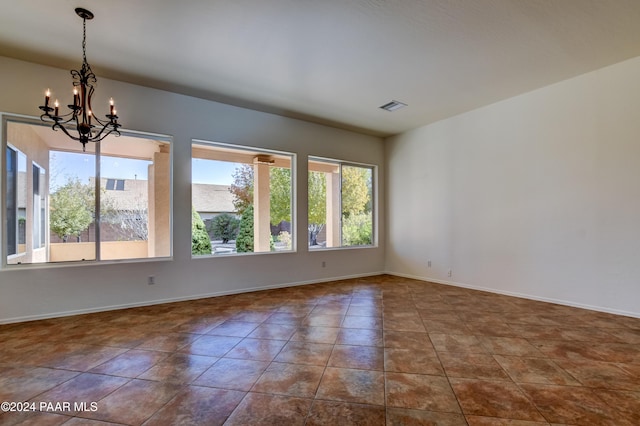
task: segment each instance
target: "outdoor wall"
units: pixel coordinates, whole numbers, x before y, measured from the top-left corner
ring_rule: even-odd
[[[382,139],[320,125],[163,91],[109,80],[100,77],[100,70],[96,66],[99,82],[93,106],[106,105],[110,96],[116,101],[121,122],[126,129],[173,136],[173,259],[104,263],[82,263],[75,266],[41,265],[14,267],[0,271],[0,322],[7,322],[176,300],[280,286],[309,283],[338,278],[377,274],[384,270],[384,211],[380,210],[379,247],[371,248],[308,252],[307,246],[306,200],[307,160],[310,155],[379,165],[379,205],[384,206],[384,148]],[[191,259],[191,139],[198,139],[292,152],[296,153],[296,190],[297,202],[295,227],[298,251],[294,253],[277,253],[196,259]],[[42,104],[44,90],[50,88],[55,94],[71,93],[71,80],[68,70],[52,68],[0,57],[0,112],[32,116],[39,116],[38,105]],[[155,285],[147,285],[148,276],[155,276]]]
[[[636,58],[393,137],[386,141],[388,242],[385,269],[392,273],[441,282],[636,316],[640,316],[640,124],[640,58]]]

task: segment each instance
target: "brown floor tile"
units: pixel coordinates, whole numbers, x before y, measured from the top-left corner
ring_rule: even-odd
[[[606,403],[599,397],[596,390],[582,387],[524,384],[520,386],[530,399],[549,422],[563,424],[590,425],[621,425],[625,423],[614,421],[617,408]]]
[[[193,386],[188,386],[180,391],[172,400],[153,415],[144,425],[149,426],[198,425],[222,425],[244,397],[246,393],[237,391]]]
[[[236,409],[228,419],[225,425],[229,426],[270,425],[277,426],[288,425],[286,426],[304,425],[308,413],[313,400],[286,396],[252,393],[248,393]]]
[[[380,347],[384,346],[383,339],[383,334],[381,330],[361,329],[354,329],[342,328],[339,332],[335,343],[341,345],[356,345]]]
[[[8,412],[4,414],[0,413],[0,425],[7,426],[12,426],[16,425],[25,426],[57,426],[63,424],[71,424],[67,423],[71,418],[66,415],[43,412]]]
[[[192,383],[195,385],[205,386],[244,391],[249,391],[254,384],[262,374],[269,364],[268,362],[260,361],[222,358],[212,366],[196,380]]]
[[[382,320],[380,317],[368,316],[345,316],[343,321],[340,327],[346,328],[367,329],[371,329],[378,330],[382,329]]]
[[[555,362],[549,359],[543,358],[535,358],[508,356],[494,355],[496,360],[515,382],[520,383],[535,383],[546,384],[569,385],[581,385],[569,372],[562,368]]]
[[[319,399],[377,405],[384,405],[384,373],[377,371],[361,370],[327,367],[320,383],[317,393],[317,398]]]
[[[160,362],[142,374],[137,378],[148,380],[169,382],[174,383],[190,383],[193,381],[216,362],[219,358],[179,353],[176,353]]]
[[[128,383],[129,379],[119,377],[87,373],[83,373],[56,387],[32,399],[39,404],[41,402],[57,402],[61,401],[76,402],[96,402]],[[78,414],[63,409],[63,414]]]
[[[229,320],[224,322],[207,332],[207,334],[220,336],[243,337],[247,336],[257,328],[261,324],[256,322],[236,321]]]
[[[318,365],[322,366],[326,365],[334,346],[330,344],[303,342],[299,342],[289,341],[283,348],[274,361],[280,362],[301,364]]]
[[[380,307],[374,306],[360,306],[350,305],[346,313],[347,316],[360,316],[377,317],[381,317],[382,311]]]
[[[419,317],[413,318],[388,318],[384,315],[383,324],[383,329],[386,330],[407,331],[418,332],[426,332],[425,326],[422,321]]]
[[[384,357],[385,371],[392,372],[398,372],[433,375],[444,375],[444,370],[435,352],[431,350],[425,351],[421,351],[406,349],[385,348],[384,351]]]
[[[315,400],[306,422],[306,426],[333,426],[337,425],[346,426],[376,426],[385,424],[385,408],[381,406],[358,404],[329,401]]]
[[[178,350],[191,344],[195,341],[200,338],[200,335],[196,335],[188,333],[168,333],[163,335],[159,335],[143,342],[143,343],[136,347],[136,349],[141,349],[171,352]]]
[[[624,368],[617,364],[594,361],[576,361],[558,360],[557,364],[578,380],[582,384],[588,387],[623,390],[640,391],[640,376],[629,374]]]
[[[482,345],[486,348],[489,353],[500,355],[509,355],[525,357],[543,357],[545,356],[526,340],[521,338],[488,336],[484,336],[479,338]]]
[[[591,345],[585,345],[583,342],[556,340],[536,340],[531,343],[547,357],[555,359],[563,359],[580,361],[587,360],[606,361],[598,351]]]
[[[287,341],[281,340],[255,339],[251,338],[245,338],[225,355],[226,358],[248,359],[264,361],[269,361],[273,360],[283,347]]]
[[[94,412],[86,412],[78,413],[79,417],[87,418],[118,423],[139,425],[149,418],[177,394],[181,388],[181,385],[133,379],[129,382],[104,398],[97,402],[97,410]]]
[[[546,421],[537,409],[515,384],[502,381],[485,381],[470,379],[450,379],[454,391],[465,415],[471,415],[509,419],[521,420]]]
[[[445,377],[425,375],[401,373],[386,373],[386,402],[389,407],[405,408],[434,411],[456,413],[460,413],[461,411],[455,396],[448,381]]]
[[[388,407],[386,415],[386,425],[391,426],[422,426],[427,425],[450,426],[466,426],[467,424],[463,415],[459,414],[419,410]]]
[[[335,345],[332,353],[327,365],[333,367],[351,368],[358,369],[379,370],[384,371],[384,352],[382,348],[367,346],[357,346]]]
[[[230,321],[237,321],[255,323],[261,323],[268,319],[274,312],[270,311],[262,311],[262,312],[255,310],[247,311],[234,314],[230,317]]]
[[[545,426],[550,424],[546,422],[542,422],[522,420],[507,419],[503,419],[491,417],[473,416],[466,416],[467,421],[469,426]]]
[[[167,352],[161,352],[144,350],[132,349],[92,369],[92,373],[113,375],[118,376],[134,378],[143,373],[168,356]]]
[[[73,378],[79,374],[78,372],[45,368],[19,367],[0,367],[0,401],[26,401]]]
[[[398,331],[392,330],[384,330],[384,346],[389,348],[412,349],[424,350],[427,348],[434,349],[428,334],[424,332]]]
[[[341,328],[333,327],[304,327],[297,330],[291,338],[291,341],[300,341],[320,343],[326,343],[333,344],[336,340]]]
[[[181,352],[214,357],[222,357],[240,342],[243,339],[239,337],[205,335],[200,337],[199,337],[194,341],[181,349]]]
[[[609,390],[595,390],[595,394],[609,406],[615,408],[616,412],[608,414],[620,423],[626,423],[630,425],[640,425],[640,392],[636,392]]]
[[[640,424],[640,319],[632,318],[392,276],[382,275],[285,288],[0,326],[0,400],[98,402],[98,412],[30,413],[0,413],[0,424],[137,424],[151,419],[148,424],[221,424],[229,415],[228,424],[372,424],[515,425],[592,425],[635,426]]]
[[[287,340],[291,338],[298,328],[297,326],[293,325],[270,323],[265,323],[267,324],[262,324],[255,328],[255,329],[247,336],[251,338],[264,339],[283,340]]]
[[[274,362],[270,364],[252,388],[252,392],[270,393],[308,398],[313,398],[315,394],[324,371],[324,367],[317,366],[283,363]]]
[[[312,314],[303,319],[301,323],[302,327],[340,327],[344,317],[343,315],[328,315]]]
[[[459,335],[435,333],[428,333],[431,341],[437,352],[469,353],[489,353],[488,351],[477,337],[470,335]]]
[[[117,356],[125,351],[126,349],[106,347],[87,347],[66,355],[64,359],[61,359],[57,362],[50,365],[57,368],[82,371],[87,371]]]

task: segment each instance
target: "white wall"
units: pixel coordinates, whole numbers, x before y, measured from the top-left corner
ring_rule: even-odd
[[[387,239],[386,270],[392,273],[437,281],[640,317],[640,57],[618,64],[405,133],[388,139],[386,145],[387,183]]]
[[[99,78],[94,105],[106,105],[110,95],[116,100],[120,120],[126,129],[171,135],[173,139],[173,241],[174,260],[64,267],[27,267],[0,271],[0,323],[126,306],[248,290],[255,288],[311,282],[334,278],[376,274],[384,269],[384,211],[380,208],[380,244],[378,248],[309,252],[306,248],[306,163],[308,155],[362,162],[379,166],[380,186],[379,206],[384,204],[383,140],[377,138],[292,119],[171,93]],[[275,149],[297,153],[297,216],[298,252],[191,260],[191,186],[191,139],[198,139]],[[63,103],[71,98],[71,78],[68,70],[56,69],[0,57],[0,112],[35,116],[39,115],[38,105],[42,104],[44,90],[49,87]],[[157,277],[155,286],[146,285],[149,274]],[[320,266],[326,260],[326,269]]]

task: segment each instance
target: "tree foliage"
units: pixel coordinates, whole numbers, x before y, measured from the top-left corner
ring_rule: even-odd
[[[247,207],[253,204],[253,185],[254,177],[253,166],[248,164],[242,164],[236,168],[232,176],[233,178],[233,182],[230,186],[229,190],[234,196],[233,204],[236,212],[242,215]]]
[[[292,191],[291,172],[290,168],[270,167],[270,223],[275,225],[281,222],[291,222],[291,195]]]
[[[204,223],[199,215],[192,205],[192,255],[202,255],[211,254],[211,242]]]
[[[87,229],[94,219],[95,192],[92,186],[88,184],[82,184],[78,178],[69,178],[67,183],[58,188],[56,192],[52,193],[50,197],[50,230],[65,242],[67,242],[69,237],[76,236],[80,242],[80,234]]]
[[[239,230],[236,240],[236,251],[239,253],[250,252],[254,252],[254,210],[252,205],[250,205],[245,208],[240,221]]]
[[[342,230],[342,242],[343,246],[371,245],[373,243],[372,226],[372,214],[370,213],[363,213],[353,214],[344,218]]]
[[[354,215],[364,212],[371,198],[370,191],[370,186],[369,182],[371,173],[370,169],[352,166],[342,166],[342,213],[344,217],[348,217]]]
[[[275,225],[283,221],[291,222],[291,169],[287,168],[274,167],[270,167],[270,223]],[[233,203],[235,208],[238,213],[242,214],[248,206],[253,205],[254,187],[254,169],[252,165],[246,164],[242,164],[236,168],[232,176],[234,180],[229,189],[234,197]]]
[[[308,176],[308,228],[310,241],[310,245],[317,245],[317,235],[321,232],[325,225],[326,219],[326,174],[322,172],[309,171]]]
[[[232,215],[225,213],[215,217],[211,222],[209,227],[209,231],[214,238],[222,240],[223,244],[227,243],[231,240],[236,239],[239,230],[240,220]]]

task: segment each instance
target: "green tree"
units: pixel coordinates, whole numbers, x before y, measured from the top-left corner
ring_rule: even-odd
[[[245,208],[240,221],[239,230],[236,240],[236,251],[239,253],[250,252],[254,252],[254,210],[252,205],[250,205]]]
[[[78,178],[69,178],[66,184],[58,188],[56,192],[52,193],[50,199],[50,230],[66,243],[70,236],[75,236],[79,242],[81,233],[87,229],[92,222],[94,217],[95,193],[91,185],[87,184],[82,184]]]
[[[291,222],[291,195],[292,191],[291,176],[291,168],[270,167],[270,223],[276,225],[284,221]]]
[[[325,173],[321,172],[310,171],[308,174],[308,226],[310,245],[317,245],[317,235],[321,232],[325,225],[326,219],[326,177]]]
[[[248,164],[242,164],[236,168],[232,176],[233,178],[233,182],[230,186],[229,190],[234,196],[233,204],[237,213],[243,214],[246,208],[253,204],[253,180],[254,182],[253,166]]]
[[[204,223],[199,215],[192,205],[192,255],[202,255],[211,254],[211,242]]]
[[[370,180],[371,170],[363,167],[349,166],[342,166],[342,213],[344,217],[364,212],[368,205],[371,198],[370,193]]]
[[[235,239],[238,234],[240,220],[229,214],[225,213],[215,217],[211,222],[208,230],[214,238],[218,238],[222,240],[223,244],[229,243],[229,240]]]
[[[287,168],[274,167],[270,167],[270,223],[276,225],[283,221],[291,222],[291,169]],[[254,170],[252,165],[243,164],[236,168],[232,176],[234,180],[229,189],[234,196],[233,204],[237,212],[242,214],[248,206],[253,205],[254,181]]]

